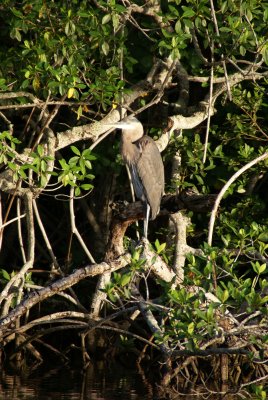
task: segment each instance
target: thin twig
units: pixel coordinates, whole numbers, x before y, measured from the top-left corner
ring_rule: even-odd
[[[240,389],[247,386],[257,383],[261,381],[266,380],[268,379],[268,375],[265,375],[265,376],[257,378],[257,379],[247,382],[243,384],[241,384]]]
[[[93,257],[87,247],[78,230],[76,226],[75,220],[74,205],[74,189],[75,188],[71,187],[70,192],[70,216],[72,233],[76,236],[78,240],[89,259],[94,265],[95,263],[95,261]]]
[[[95,327],[99,329],[110,330],[125,335],[130,336],[139,340],[147,344],[152,347],[156,348],[156,349],[160,350],[160,346],[156,345],[155,343],[151,342],[143,337],[131,332],[121,329],[114,327],[102,325],[100,326]]]
[[[35,250],[35,230],[34,226],[33,207],[33,194],[31,191],[27,191],[27,192],[24,198],[26,215],[27,229],[27,242],[28,246],[27,253],[27,261],[31,261],[32,263],[34,262]]]
[[[52,260],[55,267],[55,268],[59,268],[59,265],[57,260],[55,256],[51,245],[48,237],[45,230],[44,226],[40,217],[40,216],[36,202],[36,200],[33,200],[33,207],[35,215],[37,221],[42,234],[44,240],[47,247],[48,252]]]
[[[10,224],[25,217],[26,215],[27,214],[23,214],[13,218],[5,223],[1,225],[0,226],[0,230]]]
[[[49,115],[46,114],[47,117],[44,123],[44,124],[40,130],[37,137],[34,142],[33,147],[32,145],[32,150],[35,150],[45,132],[46,132],[46,128],[48,128],[50,124],[53,120],[58,112],[60,108],[61,104],[57,104]],[[62,98],[62,102],[66,98],[66,94]],[[47,105],[46,102],[42,111],[43,113],[44,109]]]
[[[223,66],[225,79],[228,96],[230,101],[232,100],[232,97],[230,85],[227,72],[226,63],[223,57],[223,54],[221,54],[222,64]],[[214,24],[217,37],[220,37],[220,34],[217,21],[214,5],[213,0],[210,0],[211,10],[212,17]],[[221,48],[221,44],[219,41],[219,48]]]
[[[211,114],[212,104],[213,89],[214,69],[213,63],[214,59],[214,55],[212,54],[212,62],[210,78],[210,82],[209,99],[209,103],[207,119],[206,133],[205,138],[204,149],[203,160],[203,164],[205,164],[206,160],[208,144],[209,133],[210,127]],[[211,47],[212,51],[213,54],[214,49],[214,44],[212,41],[212,45]]]

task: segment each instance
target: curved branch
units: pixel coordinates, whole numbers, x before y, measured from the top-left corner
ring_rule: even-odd
[[[248,163],[234,174],[226,183],[221,190],[216,199],[211,215],[209,223],[208,242],[208,243],[211,247],[212,243],[213,232],[216,216],[216,214],[221,200],[228,189],[235,180],[244,172],[250,168],[254,165],[268,158],[268,152],[266,152]]]
[[[74,143],[80,140],[93,140],[94,143],[99,137],[101,135],[107,131],[107,124],[116,123],[121,117],[120,108],[111,110],[101,121],[97,121],[90,124],[80,126],[76,126],[72,128],[57,134],[57,141],[55,150],[57,151]],[[122,110],[123,114],[124,114],[129,106],[138,98],[148,94],[148,90],[151,88],[147,81],[142,81],[132,87],[130,92],[124,95]]]
[[[186,129],[193,129],[208,118],[208,115],[212,116],[215,112],[214,106],[216,101],[218,97],[226,91],[227,87],[225,79],[223,82],[216,85],[212,97],[210,93],[205,96],[204,101],[200,102],[199,108],[192,115],[188,116],[184,116],[179,114],[171,116],[170,119],[173,124],[170,134],[175,130]],[[241,72],[234,73],[234,74],[228,77],[228,82],[230,89],[242,81],[252,79],[252,80],[259,79],[263,79],[267,76],[267,72],[261,74],[256,72],[260,65],[252,64]],[[207,80],[210,78],[206,78]]]
[[[89,124],[72,128],[57,134],[57,138],[56,151],[68,146],[80,140],[91,140],[94,142],[103,134],[107,131],[107,124],[111,124],[120,120],[122,115],[124,115],[134,101],[141,97],[147,96],[150,90],[157,90],[157,94],[150,102],[136,111],[139,113],[159,102],[164,92],[166,86],[171,78],[172,72],[178,63],[177,61],[170,58],[166,58],[165,63],[157,60],[149,72],[146,79],[131,87],[123,97],[121,110],[116,108],[111,110],[101,121],[97,121]]]

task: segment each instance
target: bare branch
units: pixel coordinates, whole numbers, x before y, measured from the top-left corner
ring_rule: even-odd
[[[70,192],[70,217],[72,232],[77,238],[82,247],[86,254],[90,262],[95,263],[95,261],[93,257],[87,247],[85,243],[76,226],[75,220],[74,203],[74,189],[75,188],[71,187]]]
[[[20,215],[16,217],[13,218],[5,223],[1,225],[0,226],[0,230],[10,224],[16,221],[25,217],[26,215],[27,214],[23,214],[21,215]]]
[[[210,78],[209,100],[208,109],[208,113],[206,131],[204,149],[203,160],[203,164],[205,164],[206,160],[207,151],[209,134],[210,127],[211,113],[212,105],[213,85],[214,71],[213,60],[214,54],[213,56],[214,46],[212,41],[212,62]]]
[[[131,291],[138,303],[138,306],[148,326],[153,334],[157,334],[160,335],[163,333],[160,328],[158,323],[152,312],[149,308],[144,301],[144,300],[139,291],[135,285],[132,285]],[[167,345],[163,343],[159,345],[160,348],[163,354],[168,355],[169,355],[171,351]]]
[[[48,253],[49,253],[55,267],[56,268],[60,267],[59,266],[57,260],[55,256],[51,245],[49,239],[47,235],[39,213],[37,205],[35,200],[33,200],[33,205],[35,216],[42,234],[44,240],[47,247]]]
[[[189,225],[190,219],[179,211],[176,213],[170,216],[171,220],[174,224],[175,230],[175,249],[174,260],[173,264],[175,273],[176,273],[178,282],[183,283],[184,277],[184,268],[186,256],[189,251],[189,247],[187,244],[187,226]]]
[[[33,195],[31,191],[28,191],[24,199],[25,203],[26,218],[27,224],[27,236],[28,238],[27,243],[28,245],[27,260],[33,264],[34,263],[34,259],[35,253],[34,254],[35,248],[35,231],[34,227],[33,206]]]

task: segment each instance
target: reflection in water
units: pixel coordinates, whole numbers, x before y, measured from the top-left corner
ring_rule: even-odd
[[[85,372],[78,368],[72,369],[67,366],[61,366],[52,370],[43,368],[34,370],[27,374],[18,376],[2,370],[0,376],[0,400],[78,400],[156,400],[160,392],[157,385],[152,386],[146,379],[142,372],[138,373],[136,369],[130,370],[119,364],[108,365],[100,362],[93,365],[89,365]],[[218,388],[215,380],[210,388],[196,385],[186,380],[177,386],[182,388],[177,393],[177,397],[172,393],[172,398],[187,400],[208,399],[219,400],[237,400],[243,398],[251,398],[246,391],[237,392],[236,388],[229,386]],[[222,392],[228,391],[227,395]],[[192,396],[186,393],[192,393]],[[180,396],[181,392],[185,393]]]
[[[84,373],[77,369],[73,370],[65,366],[54,370],[48,370],[40,369],[31,373],[26,377],[9,374],[5,371],[1,371],[0,384],[0,400],[6,400],[31,399],[46,400],[112,400],[125,399],[129,400],[146,399],[152,399],[149,390],[142,381],[141,377],[134,371],[128,370],[119,365],[111,365],[111,368],[99,363],[96,365],[90,365]]]

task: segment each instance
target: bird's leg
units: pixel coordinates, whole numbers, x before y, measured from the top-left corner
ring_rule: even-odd
[[[147,202],[146,205],[146,212],[144,222],[144,236],[147,240],[148,232],[148,226],[149,220],[150,210],[150,206]]]

